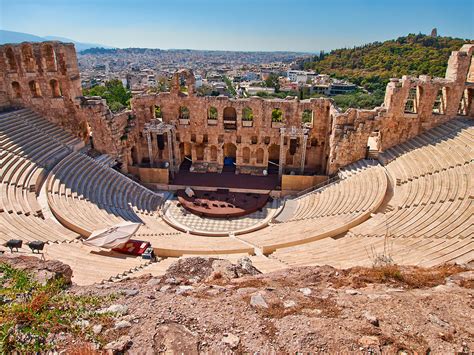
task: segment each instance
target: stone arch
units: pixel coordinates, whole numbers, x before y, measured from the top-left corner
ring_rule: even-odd
[[[272,122],[282,122],[283,120],[283,112],[280,108],[276,108],[272,110]]]
[[[185,106],[180,106],[179,109],[179,119],[190,119],[190,113],[189,109]]]
[[[42,47],[42,54],[45,61],[45,66],[46,70],[51,72],[57,70],[57,60],[55,51],[52,45],[50,44],[44,44]]]
[[[275,144],[271,144],[268,149],[269,156],[268,159],[274,162],[279,161],[280,146]]]
[[[132,164],[130,165],[139,165],[140,163],[138,154],[138,150],[136,146],[133,146],[131,149],[131,154]]]
[[[226,157],[236,159],[237,153],[237,147],[235,144],[231,143],[225,143],[223,147],[224,153],[224,157]]]
[[[207,116],[208,120],[217,120],[218,118],[218,111],[216,107],[212,106],[208,108]]]
[[[224,129],[231,129],[235,130],[236,128],[237,119],[237,115],[236,111],[234,107],[226,107],[223,112],[224,122]]]
[[[195,88],[195,79],[194,75],[192,71],[187,69],[180,69],[173,75],[172,84],[172,92],[176,94],[186,94],[183,91],[184,87],[186,90],[188,95],[194,94]]]
[[[41,97],[41,92],[39,84],[35,81],[33,80],[29,82],[29,88],[31,93],[34,98]]]
[[[59,83],[56,79],[52,79],[50,80],[50,84],[51,92],[53,97],[56,98],[62,97],[62,94],[61,89]]]
[[[411,87],[408,92],[408,96],[405,102],[404,111],[406,113],[418,113],[418,110],[419,98],[421,95],[421,87]]]
[[[264,158],[264,152],[263,148],[258,148],[256,152],[256,163],[259,164],[263,164]]]
[[[303,125],[307,127],[313,127],[313,115],[314,115],[313,111],[309,109],[305,109],[302,114],[301,120],[302,124]]]
[[[247,121],[253,121],[254,117],[252,108],[251,108],[247,106],[242,109],[242,120]]]
[[[17,63],[16,61],[14,52],[12,48],[11,47],[7,47],[5,51],[7,66],[8,64],[8,69],[11,71],[17,71]]]
[[[217,147],[213,145],[210,148],[210,160],[214,162],[217,161]]]
[[[243,163],[245,164],[249,164],[250,162],[250,148],[248,147],[244,147],[242,153]]]
[[[204,159],[204,145],[202,144],[198,144],[195,146],[196,156],[196,160],[201,161],[205,160]]]
[[[34,58],[32,46],[29,44],[23,44],[21,47],[21,51],[23,64],[25,71],[30,72],[34,72],[35,70],[35,60]]]
[[[439,89],[438,88],[437,95],[433,104],[432,111],[433,114],[445,114],[446,108],[447,88],[443,87]]]
[[[15,81],[11,83],[13,93],[13,97],[16,98],[20,98],[22,97],[20,84],[17,82]]]

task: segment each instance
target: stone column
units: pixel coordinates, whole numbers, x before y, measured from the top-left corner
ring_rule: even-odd
[[[301,160],[300,173],[303,174],[304,174],[305,162],[306,149],[307,143],[307,139],[308,137],[305,133],[302,137],[303,140],[302,145]]]
[[[284,134],[285,130],[286,129],[282,128],[280,130],[280,142],[279,161],[279,179],[281,179],[283,174],[283,168],[286,160],[286,156],[284,146]]]
[[[172,129],[170,129],[166,132],[167,134],[167,138],[169,161],[169,170],[171,171],[171,175],[173,179],[174,177],[174,172],[175,174],[174,165],[174,157],[173,153],[174,151],[173,146],[172,133]]]
[[[153,151],[151,137],[151,132],[148,131],[144,134],[146,134],[147,143],[148,147],[148,151],[150,163],[150,167],[153,167]]]

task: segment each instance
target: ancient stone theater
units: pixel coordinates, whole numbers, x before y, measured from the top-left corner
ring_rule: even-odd
[[[372,110],[352,109],[342,112],[328,97],[303,100],[291,96],[284,99],[209,97],[196,94],[193,72],[185,69],[175,72],[169,92],[133,95],[131,109],[112,114],[103,98],[83,96],[74,44],[52,42],[0,45],[0,128],[1,174],[0,241],[14,253],[41,252],[46,259],[58,259],[72,266],[76,284],[118,280],[148,273],[160,275],[173,260],[191,255],[213,255],[233,260],[247,256],[262,273],[299,265],[331,265],[339,267],[370,265],[382,259],[399,264],[431,266],[447,262],[468,262],[474,260],[473,218],[474,77],[473,44],[465,45],[450,56],[444,79],[426,76],[394,78],[387,85],[383,105]]]

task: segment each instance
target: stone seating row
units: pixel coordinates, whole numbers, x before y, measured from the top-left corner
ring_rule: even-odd
[[[139,214],[151,214],[158,209],[162,202],[161,196],[141,186],[114,170],[80,153],[72,153],[61,161],[51,172],[47,181],[48,202],[52,211],[61,222],[70,228],[84,235],[89,235],[93,230],[105,228],[124,220],[136,222],[141,222]]]
[[[44,218],[42,209],[36,197],[42,185],[47,170],[74,148],[67,144],[72,143],[77,145],[77,138],[64,131],[54,139],[48,132],[42,131],[38,134],[38,127],[56,127],[28,110],[18,110],[0,115],[0,178],[1,182],[0,191],[0,221],[2,228],[1,240],[20,239],[27,241],[39,240],[47,242],[66,241],[77,238],[78,234],[67,229],[52,219]],[[27,123],[30,117],[34,117],[34,121],[38,126]]]
[[[386,181],[385,170],[379,166],[372,166],[370,162],[364,161],[360,161],[345,169],[342,173],[343,179],[316,191],[298,198],[298,206],[293,217],[289,219],[290,221],[310,219],[326,216],[334,216],[348,213],[363,212],[373,208],[374,202],[379,201],[381,196],[385,195]]]

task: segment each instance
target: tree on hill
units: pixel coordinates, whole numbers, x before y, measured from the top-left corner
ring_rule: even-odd
[[[112,112],[117,112],[121,110],[125,107],[129,106],[131,95],[130,91],[126,90],[123,85],[121,81],[117,79],[114,79],[106,82],[105,86],[101,86],[97,85],[89,89],[84,89],[83,92],[84,96],[99,96],[106,99],[107,103]]]

